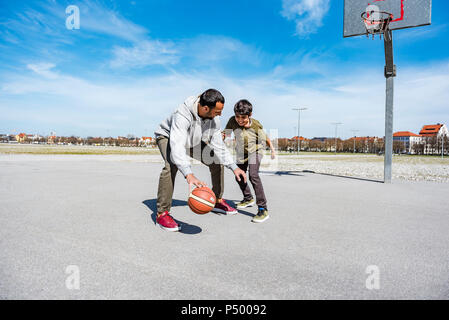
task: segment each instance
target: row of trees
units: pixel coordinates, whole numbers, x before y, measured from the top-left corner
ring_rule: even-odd
[[[372,153],[378,153],[383,152],[384,146],[383,139],[368,138],[364,140],[356,140],[350,139],[346,140],[338,139],[313,140],[301,141],[301,151],[330,152],[340,152]],[[295,152],[298,147],[298,141],[285,138],[280,138],[275,141],[279,151]]]
[[[92,137],[82,138],[71,136],[73,137],[55,137],[55,144],[78,144],[89,145],[112,146],[139,147],[146,146],[154,146],[155,144],[154,138],[150,141],[144,141],[138,138],[131,135],[126,136],[128,137],[116,137],[118,138],[110,137]]]
[[[352,139],[345,140],[339,139],[311,140],[301,141],[301,151],[330,152],[335,152],[335,147],[337,152],[350,153],[372,153],[376,154],[383,153],[384,149],[384,141],[380,138],[371,138],[367,138]],[[409,154],[409,153],[421,155],[441,155],[442,150],[445,154],[449,154],[449,137],[440,138],[434,137],[427,138],[424,138],[422,142],[418,143],[414,143],[411,147],[400,141],[393,141],[393,152],[396,154]],[[298,141],[285,138],[276,139],[278,150],[280,151],[295,152],[298,147]]]
[[[0,137],[0,141],[5,143],[10,142],[15,142],[15,141],[26,144],[38,143],[41,144],[52,144],[75,145],[89,145],[112,146],[127,146],[131,147],[148,146],[154,146],[155,144],[154,139],[144,141],[132,135],[128,135],[127,137],[119,137],[115,138],[111,137],[90,137],[84,138],[73,136],[68,137],[58,136],[49,136],[45,137],[41,136],[37,137],[24,137],[17,141],[16,137],[12,135],[8,136],[4,135]]]

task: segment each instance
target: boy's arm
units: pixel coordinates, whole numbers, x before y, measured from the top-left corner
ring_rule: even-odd
[[[265,142],[269,147],[271,151],[271,159],[274,159],[276,154],[275,148],[268,135],[263,128],[262,124],[259,122],[257,122],[257,123],[259,127],[259,135],[261,140]]]
[[[266,138],[266,142],[269,147],[271,151],[271,158],[274,159],[276,154],[275,148],[274,147],[270,139],[267,134]]]

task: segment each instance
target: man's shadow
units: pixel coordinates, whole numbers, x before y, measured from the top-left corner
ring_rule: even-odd
[[[175,221],[181,228],[179,232],[186,234],[197,234],[203,231],[201,228],[197,226],[189,224],[185,222],[174,219]],[[151,210],[152,210],[151,218],[154,224],[156,224],[157,208],[157,199],[149,199],[151,200],[146,200],[142,202],[145,205]],[[172,207],[181,206],[186,206],[187,202],[185,201],[173,199],[172,202]]]

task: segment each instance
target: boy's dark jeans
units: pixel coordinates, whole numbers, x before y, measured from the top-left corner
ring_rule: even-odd
[[[237,163],[238,167],[245,172],[249,171],[249,179],[254,189],[256,196],[256,200],[257,206],[267,209],[266,198],[264,192],[263,186],[259,174],[259,169],[263,155],[259,153],[253,153],[248,155],[248,160],[241,164]],[[245,183],[242,178],[241,181],[237,181],[243,193],[244,197],[244,201],[251,200],[253,197],[249,186],[247,182]]]

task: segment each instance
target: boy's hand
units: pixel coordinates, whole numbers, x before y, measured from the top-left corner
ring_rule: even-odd
[[[187,182],[191,188],[193,184],[194,185],[197,187],[200,187],[207,186],[207,184],[199,180],[192,174],[188,174],[186,177]]]
[[[242,178],[245,183],[247,182],[247,177],[245,172],[239,168],[238,168],[233,171],[237,180],[238,181],[240,182]]]
[[[276,154],[275,150],[271,150],[271,159],[275,159],[276,155]]]

